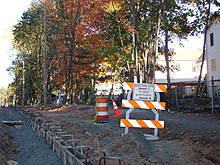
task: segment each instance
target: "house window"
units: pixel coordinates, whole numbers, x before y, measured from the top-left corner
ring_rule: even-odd
[[[197,71],[197,67],[196,64],[192,64],[192,72],[196,72]]]
[[[210,46],[213,46],[214,44],[214,36],[212,32],[210,35]]]
[[[179,71],[180,71],[180,63],[176,63],[176,70]]]
[[[211,69],[212,71],[216,71],[216,59],[211,59]]]

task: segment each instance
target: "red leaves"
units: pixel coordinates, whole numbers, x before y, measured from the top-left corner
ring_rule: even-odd
[[[58,81],[57,83],[67,78],[62,76],[67,76],[68,74],[63,73],[68,73],[70,58],[71,53],[73,53],[73,66],[72,70],[75,75],[91,74],[91,72],[97,71],[94,68],[95,64],[100,62],[98,58],[96,58],[102,54],[97,53],[97,49],[102,46],[104,46],[107,42],[103,40],[102,35],[101,27],[105,22],[105,17],[106,13],[103,7],[110,1],[106,0],[92,0],[78,0],[74,1],[70,0],[66,0],[56,4],[52,3],[52,2],[48,4],[48,12],[50,16],[49,23],[53,32],[54,30],[53,34],[49,36],[51,40],[55,43],[57,50],[62,56],[57,57],[53,62],[53,64],[59,67],[59,73],[57,72],[53,75],[57,77],[52,80]]]

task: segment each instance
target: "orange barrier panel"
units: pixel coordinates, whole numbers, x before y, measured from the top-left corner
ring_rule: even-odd
[[[139,128],[164,128],[164,121],[148,120],[143,120],[127,119],[129,120],[125,119],[121,119],[120,122],[120,126],[123,127]]]

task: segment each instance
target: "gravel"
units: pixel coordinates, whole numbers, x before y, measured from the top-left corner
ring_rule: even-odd
[[[32,131],[30,125],[26,122],[24,117],[17,111],[12,109],[7,108],[7,109],[2,110],[1,113],[0,117],[1,121],[13,121],[20,120],[25,123],[24,124],[20,126],[10,127],[12,126],[7,126],[8,128],[9,134],[10,132],[18,146],[18,148],[17,161],[19,165],[63,165],[62,161],[55,152],[52,151],[49,146],[43,138],[39,138],[36,132]]]

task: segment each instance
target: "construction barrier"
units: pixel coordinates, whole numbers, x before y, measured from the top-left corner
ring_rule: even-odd
[[[165,110],[165,102],[154,102],[144,101],[128,100],[122,100],[122,107],[127,108],[136,108],[151,109],[156,109]]]
[[[167,90],[167,85],[161,84],[152,84],[154,87],[154,91],[157,92],[166,92]],[[124,82],[123,87],[124,90],[134,90],[134,83],[132,82]]]
[[[96,122],[101,122],[99,123],[108,122],[109,118],[108,107],[108,99],[104,97],[97,97],[96,100]]]
[[[125,108],[129,108],[129,109],[126,113],[126,119],[121,119],[120,123],[120,127],[125,127],[125,132],[123,135],[128,133],[128,128],[152,128],[154,129],[154,133],[153,135],[149,134],[144,134],[147,140],[157,140],[159,139],[158,134],[158,128],[164,128],[164,121],[159,121],[159,115],[158,110],[165,110],[166,104],[165,102],[160,102],[160,92],[166,92],[167,90],[167,86],[162,84],[155,84],[139,83],[125,82],[123,86],[123,89],[128,91],[127,95],[127,99],[122,100],[122,107]],[[153,112],[155,116],[155,120],[143,120],[129,119],[130,114],[135,108],[142,109],[149,109]]]
[[[141,128],[164,128],[164,121],[148,120],[140,120],[128,119],[130,120],[125,119],[121,119],[120,124],[121,127],[126,127]]]

